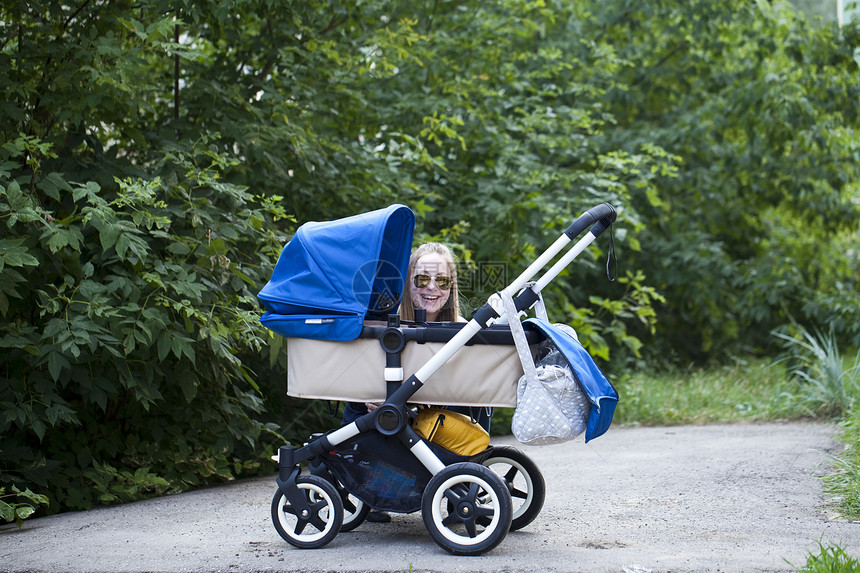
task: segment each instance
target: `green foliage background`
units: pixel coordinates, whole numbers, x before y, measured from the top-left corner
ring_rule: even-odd
[[[606,282],[606,240],[591,249],[545,293],[554,319],[572,324],[595,356],[615,371],[655,364],[719,361],[731,354],[769,352],[772,330],[795,320],[805,326],[831,329],[847,343],[860,344],[858,269],[858,29],[808,22],[779,2],[496,1],[401,3],[386,2],[141,0],[104,3],[5,2],[0,9],[0,287],[0,485],[47,494],[53,511],[138,498],[270,470],[264,459],[277,444],[337,423],[320,406],[285,399],[283,343],[259,325],[256,297],[283,246],[300,222],[342,217],[400,201],[418,214],[417,241],[435,237],[452,245],[468,269],[503,260],[514,277],[582,211],[605,200],[617,206],[620,216],[614,233],[621,277]],[[465,304],[468,310],[501,285],[478,281]]]

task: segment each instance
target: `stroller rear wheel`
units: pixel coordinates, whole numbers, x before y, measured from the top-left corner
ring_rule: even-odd
[[[344,517],[341,532],[346,532],[351,531],[361,525],[365,520],[371,510],[371,507],[344,489],[341,493],[344,509]]]
[[[329,543],[339,532],[343,523],[344,510],[340,495],[335,487],[323,478],[313,475],[303,475],[296,478],[297,486],[308,505],[308,511],[302,512],[293,507],[282,491],[278,489],[273,497],[271,509],[272,517],[275,528],[281,537],[293,546],[301,548],[319,548]]]
[[[459,462],[446,467],[431,478],[422,496],[422,516],[425,526],[433,539],[443,548],[455,555],[479,555],[494,548],[503,540],[511,526],[512,514],[511,494],[502,479],[490,469],[480,464],[469,462]]]
[[[510,446],[493,447],[491,455],[481,462],[500,476],[507,486],[511,493],[513,505],[512,531],[519,530],[533,521],[540,512],[544,503],[546,490],[545,481],[538,467],[528,456],[518,449]]]

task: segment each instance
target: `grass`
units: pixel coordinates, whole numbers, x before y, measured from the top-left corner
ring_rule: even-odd
[[[808,552],[807,561],[805,565],[801,568],[797,568],[798,573],[855,573],[860,571],[860,561],[850,556],[840,546],[824,546],[819,541],[819,553]]]
[[[797,336],[791,336],[781,333],[775,334],[786,343],[786,356],[784,360],[792,365],[790,369],[791,376],[801,382],[803,389],[799,396],[802,401],[815,408],[815,414],[844,417],[850,413],[860,394],[860,351],[856,356],[852,366],[847,366],[834,334],[811,333],[802,328]]]
[[[717,369],[693,369],[668,372],[646,372],[636,373],[615,382],[620,398],[614,421],[622,425],[666,425],[722,423],[745,421],[768,421],[809,417],[809,410],[798,397],[802,385],[788,376],[783,365],[762,360],[742,361]]]
[[[811,410],[799,396],[803,384],[790,378],[783,365],[764,360],[749,361],[739,361],[734,365],[716,369],[693,368],[668,372],[642,372],[630,374],[619,379],[609,376],[620,397],[613,424],[617,426],[646,425],[671,425],[767,421],[808,418],[812,416]],[[513,409],[496,408],[492,414],[492,435],[509,435]]]
[[[838,501],[839,511],[844,518],[855,520],[860,520],[860,411],[854,410],[842,424],[844,429],[841,439],[845,444],[843,451],[836,455],[831,457],[831,466],[832,472],[823,477],[825,492]]]

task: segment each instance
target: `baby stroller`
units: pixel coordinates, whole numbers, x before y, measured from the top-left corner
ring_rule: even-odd
[[[423,523],[436,543],[455,555],[479,555],[497,546],[509,531],[527,526],[544,506],[545,482],[537,466],[516,447],[486,445],[478,452],[451,451],[416,431],[412,424],[420,414],[417,405],[446,405],[516,407],[518,379],[552,326],[542,319],[519,320],[526,310],[544,304],[539,292],[616,220],[616,211],[610,204],[599,205],[584,213],[508,287],[492,296],[467,323],[401,322],[396,312],[404,292],[415,219],[411,209],[398,205],[334,221],[304,223],[283,250],[271,278],[258,296],[266,308],[261,323],[288,339],[288,394],[301,398],[383,403],[379,408],[333,431],[312,435],[302,447],[283,445],[275,458],[280,469],[271,514],[276,530],[291,546],[319,549],[340,533],[362,524],[371,508],[398,513],[422,512]],[[587,441],[606,432],[611,422],[618,396],[606,381],[587,390],[591,406],[585,436]],[[587,233],[536,282],[528,282],[586,229]]]

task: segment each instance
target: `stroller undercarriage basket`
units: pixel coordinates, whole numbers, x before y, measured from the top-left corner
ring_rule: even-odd
[[[375,433],[367,433],[359,436],[320,457],[323,464],[349,492],[374,509],[403,513],[420,511],[422,494],[433,475],[396,439]],[[435,452],[446,460],[448,464],[458,461],[467,461],[467,457],[455,455],[440,448],[434,448]]]
[[[281,537],[298,548],[324,547],[340,532],[359,526],[371,507],[406,513],[420,510],[429,535],[444,549],[457,555],[479,555],[497,546],[509,531],[530,524],[543,506],[545,488],[541,473],[531,460],[516,448],[491,446],[472,456],[459,456],[421,437],[412,426],[415,404],[515,407],[517,380],[534,368],[536,345],[549,337],[564,351],[566,341],[556,341],[554,327],[539,319],[536,328],[519,323],[520,314],[542,303],[539,291],[615,221],[615,209],[606,203],[584,213],[521,275],[479,309],[468,323],[402,324],[393,312],[403,296],[414,221],[412,211],[401,205],[337,221],[304,224],[283,251],[271,280],[258,295],[267,310],[260,321],[288,339],[288,394],[304,398],[383,402],[378,408],[326,434],[314,435],[303,447],[282,446],[276,457],[280,471],[272,504],[272,521]],[[618,396],[604,378],[583,380],[583,388],[591,403],[586,440],[600,435],[608,428]],[[528,281],[584,231],[589,231],[535,283]],[[571,357],[567,357],[572,368],[581,366]],[[308,461],[310,474],[301,468]]]

